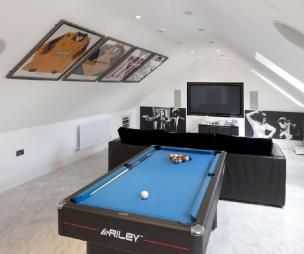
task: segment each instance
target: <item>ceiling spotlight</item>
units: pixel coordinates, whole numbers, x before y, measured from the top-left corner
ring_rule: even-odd
[[[187,10],[183,12],[185,13],[184,14],[188,15],[192,15],[193,13],[193,11]]]
[[[157,31],[160,33],[163,33],[167,30],[165,28],[161,28]]]
[[[203,28],[198,28],[197,30],[201,32],[204,32],[206,30]]]
[[[216,52],[219,53],[222,51],[219,49],[217,49]]]
[[[199,59],[203,58],[199,55],[198,58]]]
[[[133,15],[134,19],[139,20],[143,17],[140,15],[134,15],[134,17]]]
[[[193,53],[196,51],[192,50],[190,52],[191,54],[195,54]]]

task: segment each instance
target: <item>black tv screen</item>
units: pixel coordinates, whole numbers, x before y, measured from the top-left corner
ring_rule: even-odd
[[[223,117],[244,117],[244,110],[243,83],[216,83],[194,82],[187,82],[187,114],[190,115],[218,116]]]

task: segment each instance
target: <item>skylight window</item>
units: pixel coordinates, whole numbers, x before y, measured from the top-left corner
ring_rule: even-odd
[[[285,96],[296,104],[301,107],[304,107],[304,104],[299,101],[292,96],[284,90],[282,89],[274,83],[268,79],[263,75],[256,71],[257,70],[252,69],[251,71],[260,78],[274,88],[279,92]]]
[[[304,83],[299,80],[283,69],[262,55],[260,53],[256,52],[255,59],[269,69],[275,73],[289,83],[299,90],[303,93],[304,93]]]

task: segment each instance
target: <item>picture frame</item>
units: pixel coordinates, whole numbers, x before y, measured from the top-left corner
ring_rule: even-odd
[[[85,54],[99,42],[105,39],[105,36],[85,28],[64,20],[60,20],[51,31],[46,34],[42,39],[7,75],[7,79],[48,80],[58,80],[62,78],[68,70],[74,66]]]
[[[186,108],[182,108],[155,106],[140,106],[140,130],[163,130],[168,132],[181,133],[186,133]]]
[[[300,112],[294,112],[272,111],[266,111],[258,109],[259,110],[245,110],[245,136],[249,137],[260,138],[266,138],[286,140],[296,140],[301,141],[304,137],[304,113]],[[262,126],[263,128],[259,127]]]
[[[115,66],[130,53],[135,49],[131,44],[109,37],[107,37],[88,52],[84,58],[73,67],[63,79],[65,81],[77,81],[94,82],[101,76],[105,75]]]
[[[123,59],[107,73],[99,78],[98,81],[101,82],[123,82],[129,75],[131,73],[139,68],[144,64],[153,56],[153,52],[140,48],[135,48],[130,54]]]
[[[125,82],[134,83],[138,83],[140,82],[154,71],[159,67],[166,61],[168,60],[168,57],[158,54],[154,54],[148,61],[139,68],[131,73],[130,74],[124,81]]]

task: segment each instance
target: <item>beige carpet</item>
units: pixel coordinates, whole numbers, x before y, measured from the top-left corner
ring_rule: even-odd
[[[88,158],[45,175],[4,193],[0,195],[0,254],[76,254],[85,253],[85,243],[81,241],[59,236],[57,233],[57,206],[59,201],[81,188],[106,172],[107,166],[107,152],[104,151]]]

